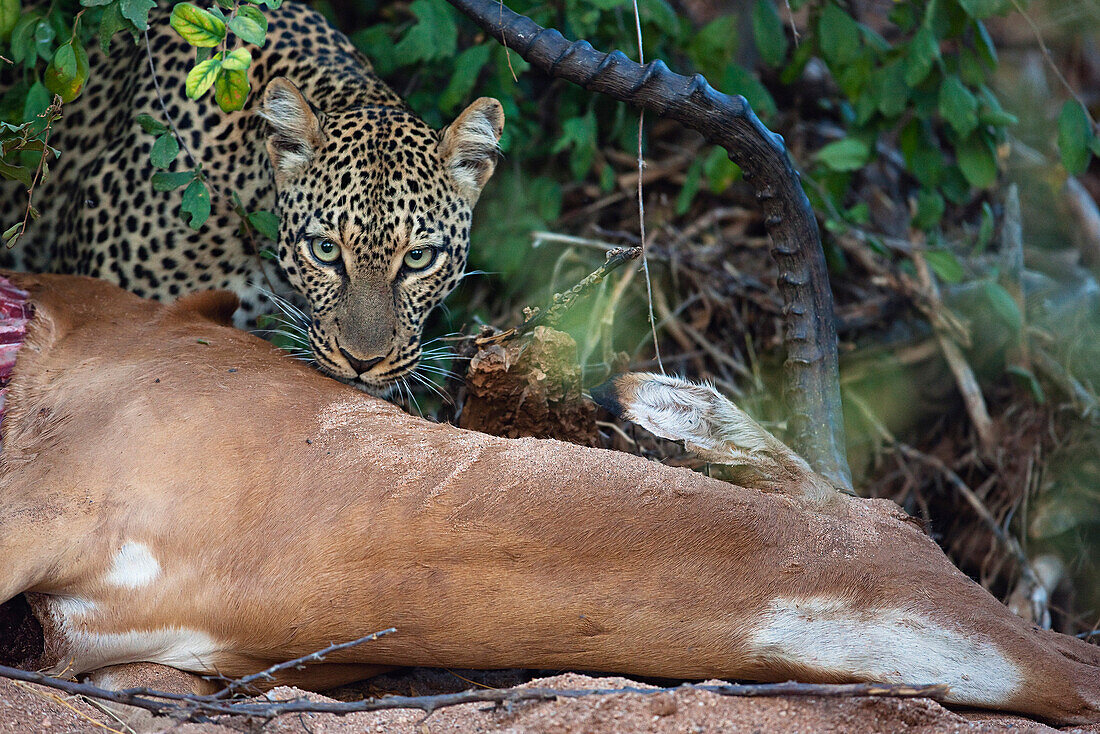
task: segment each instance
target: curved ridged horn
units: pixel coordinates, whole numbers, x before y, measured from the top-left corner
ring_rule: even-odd
[[[621,52],[601,53],[584,40],[570,42],[554,29],[546,29],[495,0],[447,0],[493,37],[543,72],[678,122],[701,133],[708,142],[722,146],[750,183],[764,211],[766,225],[773,242],[772,254],[779,267],[779,287],[785,302],[785,396],[790,413],[791,443],[817,471],[846,488],[851,486],[845,452],[832,295],[816,220],[781,137],[764,127],[743,96],[731,96],[714,90],[700,74],[687,77],[672,72],[659,59],[642,66],[630,60]]]

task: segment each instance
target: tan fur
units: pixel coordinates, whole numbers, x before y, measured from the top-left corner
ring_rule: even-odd
[[[39,616],[62,621],[47,630],[54,663],[76,659],[81,639],[111,640],[179,629],[213,649],[177,667],[236,676],[392,625],[397,633],[328,658],[331,665],[308,667],[295,682],[326,686],[391,665],[581,669],[667,677],[829,681],[891,679],[903,671],[976,675],[977,685],[957,691],[955,702],[1030,713],[1060,723],[1100,721],[1100,650],[1073,639],[1029,627],[963,574],[892,503],[839,496],[838,508],[825,514],[799,497],[737,487],[628,455],[535,439],[505,440],[419,420],[294,362],[254,337],[214,323],[200,313],[148,303],[102,282],[56,276],[11,276],[17,286],[30,290],[38,312],[16,368],[0,453],[0,600],[35,591]],[[153,581],[127,589],[104,582],[124,543],[143,543],[160,570]],[[859,629],[874,630],[865,648]]]

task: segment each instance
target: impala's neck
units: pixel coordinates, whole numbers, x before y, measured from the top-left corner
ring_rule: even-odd
[[[27,326],[33,315],[33,309],[27,302],[29,293],[13,286],[8,279],[0,278],[0,423],[2,423],[9,385],[15,365],[17,355],[25,339]]]

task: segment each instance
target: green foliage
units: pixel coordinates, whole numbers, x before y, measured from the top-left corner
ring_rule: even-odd
[[[170,17],[170,25],[181,37],[198,50],[195,64],[186,76],[185,91],[188,97],[198,100],[213,87],[215,101],[222,110],[227,112],[242,110],[252,89],[246,73],[252,62],[251,52],[247,45],[230,49],[230,35],[234,36],[244,43],[262,47],[266,42],[268,23],[262,11],[254,5],[241,4],[238,0],[219,0],[219,4],[212,5],[208,11],[188,2],[176,3]],[[223,7],[229,11],[228,17],[223,11]],[[279,5],[270,1],[263,4]]]
[[[895,0],[883,36],[858,20],[840,0],[791,0],[790,9],[805,13],[798,45],[792,44],[777,0],[754,0],[742,14],[723,14],[696,28],[664,0],[638,0],[646,58],[661,58],[683,72],[701,71],[717,89],[744,95],[765,120],[776,113],[776,103],[757,71],[772,82],[793,83],[814,56],[826,65],[839,90],[839,98],[821,100],[840,125],[841,136],[824,142],[804,163],[812,164],[813,202],[829,213],[832,226],[866,222],[866,207],[847,199],[860,169],[875,163],[882,144],[899,146],[906,168],[920,187],[913,204],[913,226],[930,232],[939,227],[948,205],[959,204],[996,182],[999,171],[997,149],[1015,118],[1004,110],[987,84],[998,63],[984,20],[1013,10],[1011,0]],[[548,83],[513,52],[485,40],[482,32],[455,12],[445,0],[361,0],[356,3],[362,28],[348,28],[354,41],[428,122],[441,127],[476,96],[491,95],[502,100],[508,121],[501,144],[509,159],[542,189],[565,178],[593,184],[606,194],[614,190],[619,171],[605,150],[634,151],[639,118],[623,106],[568,85]],[[41,116],[57,94],[63,104],[79,96],[89,76],[86,47],[97,39],[106,52],[120,30],[140,42],[154,0],[62,0],[33,8],[22,0],[0,0],[0,52],[22,69],[23,79],[3,97],[2,120],[16,126],[36,121],[37,133],[44,129]],[[248,77],[253,48],[266,44],[268,25],[263,9],[277,7],[281,0],[200,0],[173,4],[170,26],[197,51],[183,84],[187,95],[197,100],[212,91],[213,101],[224,111],[242,110],[251,92]],[[637,55],[632,3],[622,0],[566,0],[554,6],[519,0],[510,5],[540,23],[607,49],[617,47]],[[1082,172],[1100,145],[1086,110],[1073,100],[1064,106],[1058,127],[1058,146],[1067,171]],[[691,163],[674,208],[684,214],[701,192],[718,191],[741,174],[720,150],[707,150]],[[164,123],[138,120],[154,138],[149,158],[154,168],[173,175],[180,149],[178,137]],[[34,138],[4,129],[1,138],[23,141],[6,147],[0,174],[24,180],[35,167],[25,156]],[[205,220],[201,191],[209,192],[197,160],[191,178],[176,185],[190,191],[183,211],[193,225]]]
[[[879,139],[896,139],[907,169],[921,188],[912,225],[929,231],[939,225],[945,201],[959,204],[996,182],[998,174],[997,145],[1005,140],[1006,130],[1016,119],[1003,110],[988,84],[996,66],[996,55],[982,20],[1007,10],[1005,2],[977,0],[897,0],[890,13],[889,41],[855,19],[836,0],[818,0],[808,3],[813,33],[803,37],[804,45],[782,72],[783,79],[792,80],[813,55],[824,61],[843,94],[839,110],[845,129],[845,138],[828,144],[815,156],[819,166],[812,172],[833,209],[842,211],[854,171],[875,160]]]
[[[1058,142],[1062,163],[1070,174],[1081,174],[1087,167],[1092,157],[1092,147],[1095,141],[1095,134],[1084,107],[1077,100],[1067,100],[1062,107],[1058,123]]]

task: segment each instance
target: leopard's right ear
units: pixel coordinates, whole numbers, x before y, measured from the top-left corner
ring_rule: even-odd
[[[322,140],[320,125],[317,115],[307,99],[291,81],[284,77],[276,77],[269,82],[264,91],[261,109],[257,113],[271,124],[267,140],[267,149],[274,169],[277,185],[293,177],[309,167]]]

